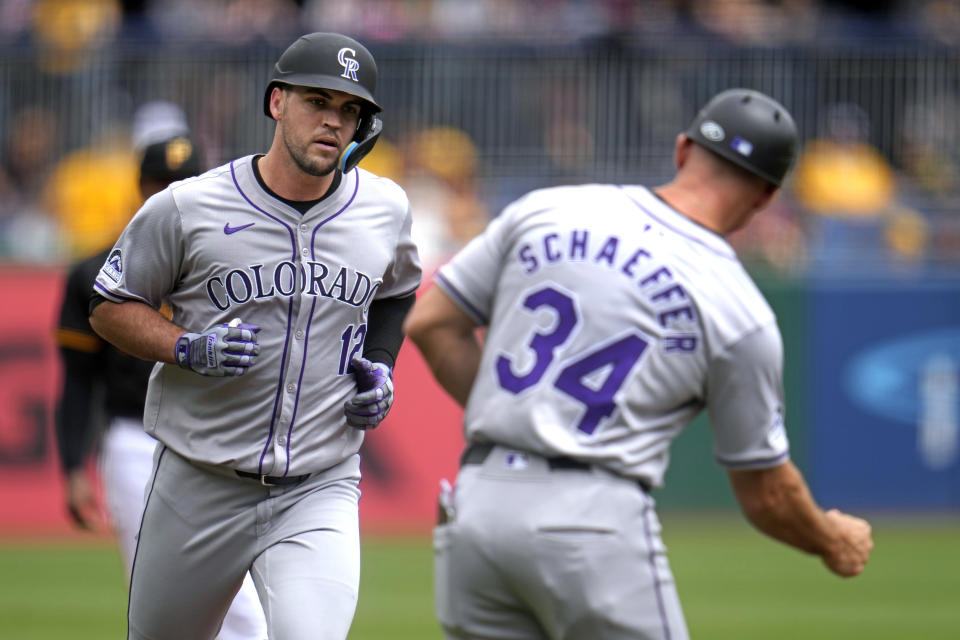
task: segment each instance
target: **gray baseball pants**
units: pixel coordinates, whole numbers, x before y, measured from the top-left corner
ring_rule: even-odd
[[[687,640],[688,633],[660,532],[660,525],[652,498],[635,482],[598,469],[552,469],[542,457],[495,446],[482,463],[462,466],[455,486],[453,519],[434,531],[436,611],[447,640]]]
[[[359,584],[360,558],[358,511],[360,471],[357,455],[294,486],[264,487],[255,479],[240,478],[230,469],[191,463],[166,447],[158,446],[135,556],[129,596],[128,640],[213,640],[246,572],[250,570],[266,615],[270,640],[344,640],[355,613]]]

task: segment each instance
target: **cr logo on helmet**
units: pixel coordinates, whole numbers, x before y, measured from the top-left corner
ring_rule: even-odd
[[[348,47],[344,47],[339,50],[337,58],[340,65],[344,67],[344,71],[341,77],[358,82],[357,71],[359,68],[359,63],[353,56],[357,55],[354,49]],[[351,57],[347,57],[348,52]]]

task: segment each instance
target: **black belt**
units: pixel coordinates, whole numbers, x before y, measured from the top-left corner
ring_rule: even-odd
[[[482,464],[491,453],[495,445],[488,443],[470,443],[461,455],[460,466]],[[557,456],[553,457],[544,457],[550,470],[568,470],[589,471],[593,469],[594,465],[566,456]],[[649,492],[650,488],[646,480],[635,480],[645,492]]]
[[[258,480],[264,486],[286,486],[298,484],[309,478],[311,474],[307,474],[295,476],[272,476],[237,470],[235,472],[238,476]]]

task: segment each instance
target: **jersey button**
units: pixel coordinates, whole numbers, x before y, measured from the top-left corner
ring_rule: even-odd
[[[306,247],[302,249],[302,254],[306,256],[309,252],[308,247],[307,249]]]
[[[282,446],[286,445],[286,440],[285,436],[281,435],[277,437],[277,443]]]
[[[286,389],[289,393],[293,393],[296,389],[296,386],[292,383],[287,385]]]
[[[295,333],[295,337],[298,339],[303,339],[304,335],[304,332],[301,330],[297,330]]]

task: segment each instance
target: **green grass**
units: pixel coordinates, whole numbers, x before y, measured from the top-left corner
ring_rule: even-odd
[[[664,517],[665,538],[692,637],[712,639],[859,639],[934,640],[960,637],[956,626],[960,619],[960,521],[911,522],[881,518],[873,522],[875,549],[866,571],[858,578],[844,579],[829,574],[818,558],[802,554],[761,536],[743,522],[730,519],[713,526],[703,519]]]
[[[356,614],[348,640],[442,640],[443,636],[433,614],[432,542],[427,539],[387,540],[389,539],[368,539],[364,542],[361,575],[361,591]]]
[[[64,639],[89,640],[119,639],[125,637],[125,619],[126,591],[121,560],[117,550],[109,544],[57,544],[44,542],[3,543],[0,551],[0,640],[43,640]]]
[[[878,520],[874,523],[876,550],[867,571],[857,579],[843,580],[828,573],[817,560],[766,539],[735,518],[667,514],[663,515],[664,535],[693,638],[712,640],[793,639],[844,640],[913,639],[934,640],[959,637],[956,627],[960,619],[960,522],[956,517],[939,521]],[[93,544],[8,541],[0,545],[0,640],[103,640],[123,637],[126,596],[119,557],[113,547],[104,543]],[[350,640],[441,640],[432,607],[432,552],[428,539],[388,539],[367,537],[364,548],[361,596]]]

